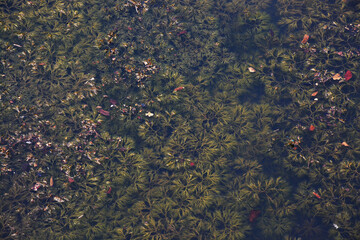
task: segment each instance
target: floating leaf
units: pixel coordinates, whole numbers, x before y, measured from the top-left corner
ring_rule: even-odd
[[[249,72],[251,72],[252,73],[257,71],[252,67],[250,67],[248,68]]]
[[[54,184],[53,177],[51,176],[49,184],[51,188]]]
[[[146,115],[144,116],[151,117],[154,115],[154,114],[150,112],[148,112],[144,114]]]
[[[335,80],[340,80],[342,78],[340,74],[338,73],[336,74],[332,77],[334,81]]]
[[[321,199],[321,197],[318,193],[314,192],[313,191],[313,195],[319,199]]]
[[[173,92],[176,92],[184,89],[184,87],[179,87],[175,88]]]
[[[348,70],[345,74],[345,80],[347,81],[351,79],[352,77],[352,72]]]
[[[305,34],[302,41],[300,42],[304,44],[307,43],[309,39],[309,35],[307,34]]]
[[[60,202],[65,202],[65,200],[57,196],[56,195],[53,199],[55,200],[53,201]]]

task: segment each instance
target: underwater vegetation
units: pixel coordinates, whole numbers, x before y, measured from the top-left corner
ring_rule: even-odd
[[[275,35],[278,31],[275,26],[272,22],[270,14],[262,11],[253,11],[249,9],[243,12],[239,12],[236,18],[231,27],[228,39],[229,43],[227,45],[234,51],[241,55],[243,54],[250,55],[257,55],[263,53],[264,50],[269,48],[275,40]]]
[[[0,190],[0,239],[9,239],[308,239],[359,239],[360,139],[359,104],[360,4],[350,0],[318,1],[286,0],[271,1],[239,0],[219,1],[187,0],[183,1],[91,0],[63,0],[29,1],[5,0],[0,3]]]

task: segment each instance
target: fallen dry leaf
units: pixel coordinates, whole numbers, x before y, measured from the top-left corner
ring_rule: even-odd
[[[345,141],[340,144],[346,147],[350,147],[349,146]]]
[[[340,74],[338,73],[336,74],[332,77],[334,81],[335,80],[340,80],[342,78]]]
[[[307,43],[309,39],[309,35],[307,34],[305,34],[302,41],[300,42],[304,44]]]
[[[252,73],[257,71],[252,67],[250,67],[248,68],[249,72],[251,72]]]
[[[51,188],[54,184],[54,181],[52,175],[50,179],[49,185]]]
[[[347,81],[351,79],[352,77],[352,72],[348,70],[345,74],[345,80]]]

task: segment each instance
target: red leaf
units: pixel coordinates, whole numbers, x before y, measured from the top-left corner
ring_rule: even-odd
[[[310,125],[309,129],[310,131],[314,131],[315,130],[315,126],[314,125]]]
[[[351,79],[352,77],[352,72],[348,70],[345,74],[345,80],[347,81]]]

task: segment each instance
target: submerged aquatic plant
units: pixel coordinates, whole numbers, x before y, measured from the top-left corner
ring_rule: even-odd
[[[264,42],[271,41],[275,31],[276,31],[276,27],[271,22],[271,16],[267,13],[263,11],[252,11],[249,9],[244,12],[240,12],[235,20],[232,24],[229,35],[229,43],[232,49],[240,55],[259,55],[263,50]]]
[[[0,128],[1,190],[0,237],[5,238],[46,238],[67,239],[87,238],[112,239],[207,239],[288,238],[306,238],[310,235],[357,239],[357,197],[359,164],[356,160],[359,155],[358,138],[358,74],[359,13],[353,1],[300,1],[296,0],[266,1],[116,1],[60,1],[41,2],[4,1],[0,3],[0,67],[1,71],[0,92],[1,123]]]

